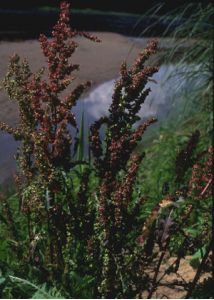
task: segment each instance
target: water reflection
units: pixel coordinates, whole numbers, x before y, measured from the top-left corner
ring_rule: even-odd
[[[167,81],[166,80],[167,77],[173,69],[173,65],[165,65],[160,68],[160,71],[153,76],[153,78],[158,83],[150,82],[145,87],[150,87],[152,91],[148,97],[143,105],[139,114],[141,118],[147,118],[151,116],[157,116],[161,118],[167,114],[170,110],[172,104],[173,105],[174,96],[172,90],[172,81],[176,81],[176,78],[172,78]],[[115,81],[116,80],[110,80],[100,85],[87,96],[82,102],[74,111],[79,115],[82,109],[84,111],[88,122],[90,123],[102,116],[108,114],[108,109],[111,102],[111,98]]]
[[[8,178],[12,177],[13,174],[16,169],[16,163],[14,157],[14,156],[16,152],[17,144],[18,144],[13,138],[13,137],[7,134],[0,132],[0,184],[4,183],[8,181]]]
[[[142,119],[145,119],[151,116],[154,116],[158,118],[160,125],[162,120],[166,119],[170,113],[174,110],[174,108],[181,100],[181,96],[186,88],[190,89],[189,82],[182,80],[182,75],[186,70],[186,66],[179,68],[174,76],[169,78],[169,74],[172,74],[175,69],[175,65],[163,65],[158,72],[153,77],[158,83],[149,82],[146,87],[150,87],[152,91],[146,100],[141,109],[139,114]],[[90,124],[102,116],[108,114],[108,109],[111,102],[111,97],[115,80],[115,79],[103,83],[96,88],[86,97],[80,100],[78,104],[74,109],[79,124],[82,111],[84,111],[85,123],[85,129],[87,133]],[[0,184],[6,180],[12,174],[15,169],[14,155],[18,144],[8,135],[0,132]],[[188,68],[190,71],[193,67],[189,65]],[[195,85],[198,80],[197,78],[194,82]]]

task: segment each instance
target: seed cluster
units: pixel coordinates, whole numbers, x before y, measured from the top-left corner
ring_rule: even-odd
[[[15,177],[18,192],[20,196],[20,210],[26,215],[30,229],[32,222],[40,231],[45,233],[42,239],[46,239],[46,245],[43,250],[46,263],[37,251],[36,259],[32,259],[34,251],[30,250],[32,261],[42,268],[45,263],[50,264],[57,270],[56,274],[62,274],[66,264],[65,257],[70,251],[69,246],[74,234],[82,233],[87,226],[87,222],[82,222],[81,217],[85,213],[87,199],[84,195],[87,185],[83,183],[87,181],[87,176],[84,176],[78,197],[81,202],[79,207],[71,207],[71,192],[67,186],[65,176],[74,166],[72,155],[73,138],[70,130],[71,126],[78,132],[75,116],[72,109],[83,92],[92,84],[88,81],[79,85],[66,95],[66,89],[74,79],[71,73],[79,69],[79,65],[69,62],[78,45],[73,39],[78,35],[86,38],[94,42],[99,42],[99,39],[87,33],[72,30],[70,26],[70,14],[68,2],[62,2],[60,6],[60,14],[58,22],[53,28],[52,35],[50,39],[42,33],[39,38],[40,45],[47,62],[47,69],[43,68],[33,74],[26,59],[22,61],[18,55],[13,55],[10,60],[8,71],[2,83],[10,98],[18,103],[19,111],[19,125],[14,128],[0,121],[0,129],[12,135],[17,140],[21,141],[21,145],[18,150],[17,157],[19,172]],[[29,235],[30,245],[36,243],[37,236],[32,231]]]
[[[75,78],[70,75],[73,71],[78,70],[79,65],[70,63],[70,58],[75,51],[78,45],[73,39],[77,35],[83,36],[93,41],[99,42],[99,39],[87,33],[72,30],[70,26],[70,19],[69,4],[63,1],[60,6],[60,14],[59,19],[52,32],[52,38],[48,39],[44,34],[40,35],[39,40],[43,53],[47,60],[47,80],[43,79],[45,69],[43,68],[34,74],[30,71],[29,65],[26,60],[22,61],[18,55],[12,56],[10,60],[9,69],[5,78],[3,81],[3,85],[10,98],[18,102],[20,117],[20,124],[17,128],[13,128],[4,123],[0,122],[0,129],[12,134],[14,138],[23,142],[18,156],[19,166],[21,171],[21,175],[27,182],[31,181],[39,175],[44,184],[51,190],[60,190],[57,169],[69,170],[71,166],[71,151],[72,137],[68,129],[70,125],[77,130],[77,126],[75,116],[71,110],[86,88],[90,87],[90,82],[86,82],[79,85],[68,95],[61,95]]]
[[[193,165],[191,179],[189,183],[189,189],[188,193],[190,196],[202,198],[207,198],[212,197],[213,174],[212,170],[213,164],[213,148],[211,145],[208,150],[206,160],[203,162],[198,162]]]
[[[133,204],[131,199],[134,185],[136,180],[137,172],[144,155],[140,154],[134,153],[137,146],[147,128],[157,120],[152,118],[134,128],[135,123],[140,120],[138,114],[146,98],[150,92],[150,89],[145,87],[153,74],[158,71],[158,67],[152,66],[145,66],[144,64],[149,57],[157,51],[157,41],[153,41],[148,44],[146,48],[139,56],[129,70],[125,62],[122,63],[120,71],[120,77],[115,83],[114,91],[112,97],[112,103],[109,109],[109,115],[101,118],[92,125],[90,129],[90,147],[94,157],[94,162],[100,181],[100,187],[98,205],[99,205],[98,224],[102,237],[101,248],[103,252],[102,271],[101,281],[99,291],[103,297],[113,297],[121,288],[116,273],[117,268],[115,260],[118,260],[120,267],[124,268],[124,272],[128,274],[135,264],[138,265],[135,276],[140,276],[141,263],[139,257],[135,256],[137,261],[132,261],[133,265],[129,266],[129,271],[125,266],[125,262],[121,256],[123,252],[131,256],[136,248],[138,235],[136,230],[136,238],[132,249],[125,243],[127,235],[131,233],[141,206],[142,201],[138,201]],[[103,125],[107,126],[105,139],[102,143],[99,132]],[[130,291],[132,290],[131,283],[130,284]]]

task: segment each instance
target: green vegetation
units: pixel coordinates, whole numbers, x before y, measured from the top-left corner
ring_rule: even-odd
[[[80,14],[78,13],[85,14],[89,14],[95,15],[93,14],[99,15],[103,15],[120,16],[132,16],[137,17],[141,18],[139,17],[142,15],[138,14],[123,12],[109,11],[105,11],[94,9],[87,8],[83,9],[79,9],[75,8],[71,10],[72,15],[73,14]],[[41,11],[54,12],[59,12],[59,9],[54,7],[46,6],[37,7],[39,8],[37,9]]]
[[[90,143],[89,158],[84,157],[84,144],[85,138],[83,113],[79,131],[71,109],[89,83],[80,84],[69,96],[61,96],[70,82],[70,74],[79,67],[67,62],[77,47],[76,42],[66,43],[78,33],[72,32],[69,26],[69,6],[62,2],[60,18],[54,29],[52,40],[48,40],[44,35],[40,36],[41,47],[48,61],[48,80],[43,80],[43,69],[36,74],[32,74],[27,63],[16,56],[12,57],[9,70],[2,84],[11,98],[18,102],[21,118],[20,126],[13,128],[1,122],[0,129],[9,133],[22,142],[17,158],[20,173],[16,180],[17,193],[0,194],[0,298],[141,298],[146,291],[146,297],[151,298],[162,282],[158,277],[165,258],[174,257],[174,261],[169,267],[165,267],[161,280],[168,274],[176,274],[180,266],[181,259],[190,256],[190,264],[196,271],[196,276],[188,286],[184,280],[180,282],[184,289],[184,297],[212,297],[209,279],[197,283],[204,271],[210,273],[211,265],[211,214],[212,158],[213,152],[211,144],[212,128],[211,100],[212,96],[211,67],[210,60],[212,49],[208,32],[203,35],[203,23],[209,24],[210,16],[210,7],[199,10],[185,23],[174,32],[175,43],[180,41],[180,37],[192,38],[194,42],[182,56],[177,56],[179,43],[166,55],[171,58],[176,56],[178,66],[190,62],[201,66],[190,74],[184,71],[183,78],[189,82],[189,88],[183,95],[183,101],[189,103],[183,111],[183,104],[172,113],[153,138],[147,134],[145,141],[141,138],[145,131],[150,129],[155,120],[151,119],[135,128],[133,125],[139,120],[138,113],[150,90],[144,87],[158,68],[145,66],[147,59],[158,51],[156,41],[150,42],[130,69],[125,63],[121,65],[120,78],[116,83],[108,116],[101,118],[91,125],[89,136]],[[99,130],[105,124],[106,133],[104,141],[100,139]],[[206,78],[195,89],[193,77]],[[89,39],[98,42],[97,38],[85,33],[79,33]],[[76,131],[76,136],[71,136],[67,126],[72,126]],[[73,144],[73,157],[69,151]],[[177,84],[173,88],[180,88]]]

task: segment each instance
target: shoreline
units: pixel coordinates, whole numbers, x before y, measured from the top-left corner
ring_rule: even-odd
[[[94,43],[88,40],[79,37],[76,39],[79,44],[78,48],[71,59],[72,63],[80,65],[80,70],[72,74],[77,77],[74,82],[69,86],[67,92],[71,91],[73,87],[84,81],[91,80],[92,84],[91,88],[87,92],[87,93],[91,92],[95,87],[104,82],[116,78],[119,74],[120,66],[123,60],[127,60],[128,63],[132,63],[138,54],[142,50],[148,39],[145,39],[145,43],[141,45],[136,42],[133,48],[133,42],[131,38],[115,33],[105,33],[92,33],[99,37],[102,41],[101,43]],[[29,63],[32,72],[38,71],[41,67],[45,65],[45,60],[41,51],[39,43],[37,40],[31,40],[27,41],[12,42],[4,41],[0,41],[0,62],[1,66],[0,73],[0,80],[2,80],[6,74],[10,56],[16,52],[22,59],[26,58]],[[10,101],[5,93],[1,91],[0,94],[0,120],[13,125],[18,121],[17,107],[14,102]]]
[[[77,78],[66,91],[72,91],[73,87],[84,81],[92,80],[92,85],[83,96],[85,97],[96,88],[99,84],[117,77],[119,73],[120,66],[123,60],[127,58],[128,53],[133,46],[133,42],[131,38],[115,33],[105,33],[101,32],[92,34],[97,35],[102,41],[101,43],[94,43],[86,39],[78,37],[76,40],[80,45],[70,60],[75,64],[80,64],[80,70],[74,74]],[[0,80],[2,80],[6,74],[10,56],[15,53],[28,60],[32,72],[36,72],[40,68],[45,65],[45,60],[41,51],[39,42],[36,40],[29,40],[25,41],[0,41]],[[13,181],[12,176],[15,169],[15,161],[13,157],[16,147],[12,137],[7,136],[2,138],[3,134],[0,132],[1,147],[0,148],[0,185],[10,185]],[[18,122],[18,108],[15,102],[10,100],[4,91],[0,91],[0,120],[7,123],[12,126],[15,126]],[[128,64],[134,61],[138,54],[144,47],[138,43],[132,50],[128,58]]]
[[[82,98],[86,97],[90,93],[99,85],[107,81],[114,79],[118,77],[121,63],[126,60],[128,65],[134,62],[138,55],[144,48],[148,40],[152,40],[154,38],[147,38],[137,39],[133,37],[129,37],[116,33],[106,32],[92,33],[101,39],[102,43],[94,43],[86,39],[80,37],[76,38],[79,46],[71,59],[72,63],[80,65],[80,70],[72,74],[77,77],[67,90],[67,94],[70,91],[80,83],[90,80],[92,81],[92,86],[83,94]],[[46,65],[38,40],[29,40],[25,41],[0,41],[0,62],[1,66],[0,71],[0,82],[6,74],[10,56],[16,52],[22,59],[26,58],[32,71],[33,72],[38,71],[41,67]],[[14,144],[10,138],[1,138],[2,134],[0,131],[0,141],[2,146],[0,148],[0,184],[12,175],[15,163],[13,158],[14,154]],[[4,91],[0,91],[0,120],[14,127],[18,122],[18,108],[15,102],[10,100]],[[160,38],[159,47],[163,49],[166,45],[169,46],[169,40],[167,39]]]

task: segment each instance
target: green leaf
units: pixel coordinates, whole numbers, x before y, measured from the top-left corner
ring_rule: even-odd
[[[47,291],[46,284],[45,284],[33,294],[32,299],[56,299],[63,298],[59,291],[54,287],[48,290]]]
[[[0,221],[6,224],[7,226],[8,223],[6,219],[1,215],[0,216]]]
[[[206,246],[202,247],[204,248],[201,248],[195,252],[191,259],[190,264],[194,269],[197,269],[200,263],[200,259],[204,256],[206,250]]]
[[[80,129],[79,136],[79,141],[77,153],[77,158],[80,162],[81,161],[84,159],[84,112],[82,112],[81,119]]]
[[[46,284],[45,284],[41,287],[40,287],[29,281],[25,279],[14,276],[9,276],[10,280],[14,285],[14,287],[21,289],[24,294],[25,297],[31,297],[34,299],[46,299],[61,298],[58,296],[61,296],[55,288],[49,290],[51,291],[47,291]],[[52,291],[54,291],[54,293],[50,292]]]
[[[0,280],[0,286],[4,283],[6,279],[3,277],[1,277]]]

